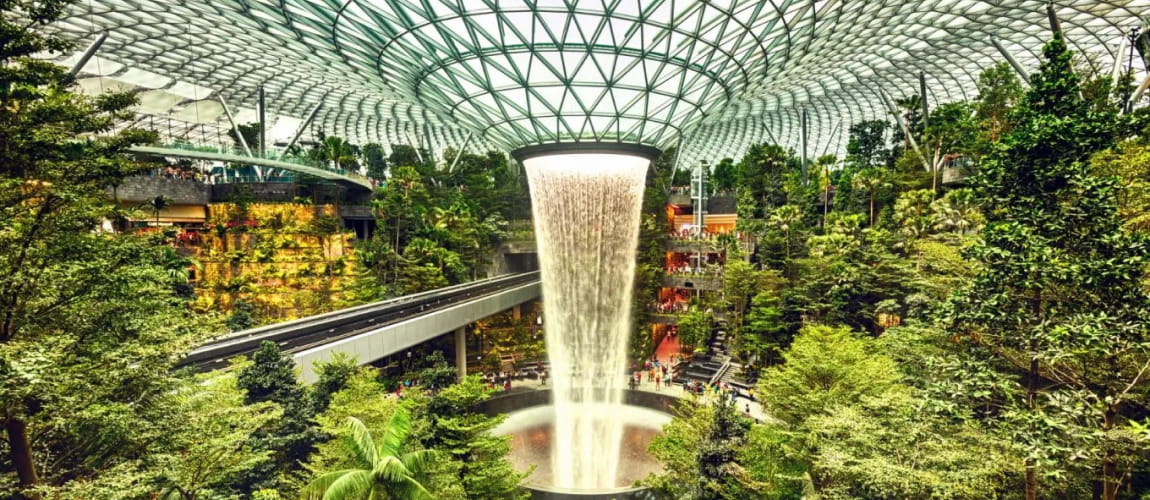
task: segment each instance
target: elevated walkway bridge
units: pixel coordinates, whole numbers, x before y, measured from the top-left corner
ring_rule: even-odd
[[[465,327],[471,323],[541,297],[541,283],[538,271],[505,275],[405,296],[300,319],[241,331],[212,341],[194,350],[177,365],[206,371],[226,367],[229,359],[254,352],[264,340],[276,342],[284,352],[291,354],[302,371],[301,378],[304,383],[313,383],[317,378],[313,364],[330,360],[338,353],[350,355],[362,366],[454,331],[456,366],[461,376],[466,373]]]
[[[214,148],[200,147],[184,144],[167,144],[156,146],[135,146],[128,149],[133,153],[177,158],[181,158],[274,168],[308,175],[343,184],[355,189],[375,190],[375,186],[367,177],[341,169],[323,168],[306,164],[292,158],[258,157],[239,154]]]

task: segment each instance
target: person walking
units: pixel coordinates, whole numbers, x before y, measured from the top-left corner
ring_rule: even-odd
[[[660,378],[656,377],[654,377],[654,382],[656,391],[659,391],[660,389]]]

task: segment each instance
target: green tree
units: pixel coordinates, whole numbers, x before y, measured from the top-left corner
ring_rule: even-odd
[[[807,241],[809,257],[799,260],[800,277],[784,295],[798,314],[808,321],[841,324],[878,334],[880,330],[876,324],[876,305],[885,300],[900,300],[916,289],[915,270],[903,256],[893,251],[902,242],[891,233],[881,228],[862,228],[864,217],[859,214],[843,215],[836,213],[831,216],[829,233],[810,237]]]
[[[885,147],[885,130],[890,127],[890,123],[884,120],[874,120],[856,123],[849,128],[849,138],[846,150],[847,154],[846,160],[856,169],[866,169],[886,166],[890,152]]]
[[[743,360],[749,361],[756,360],[755,366],[777,364],[781,352],[790,344],[791,326],[784,318],[779,292],[771,290],[765,290],[756,294],[752,299],[746,323],[740,331],[738,349]]]
[[[803,215],[801,208],[795,205],[788,204],[777,208],[771,214],[769,220],[770,225],[784,232],[785,257],[788,264],[791,258],[791,251],[795,244],[792,237],[797,230],[802,221]]]
[[[355,359],[343,353],[336,353],[331,360],[324,362],[317,362],[314,370],[317,376],[316,382],[312,385],[310,393],[312,401],[313,412],[317,414],[326,411],[334,394],[344,389],[358,369]]]
[[[425,357],[423,361],[424,368],[419,372],[418,377],[419,383],[425,387],[435,391],[455,384],[457,377],[457,373],[456,369],[448,364],[441,351],[436,351]]]
[[[780,289],[783,281],[779,273],[773,270],[760,271],[748,262],[741,260],[736,260],[726,265],[723,276],[723,293],[726,300],[732,305],[733,311],[732,323],[736,329],[741,326],[751,296],[764,289]]]
[[[681,346],[685,349],[700,349],[705,347],[706,343],[710,338],[714,326],[712,315],[698,310],[694,310],[681,317],[678,323],[677,329]]]
[[[171,199],[165,196],[162,195],[151,198],[144,206],[152,212],[156,225],[159,226],[160,218],[160,213],[171,204]]]
[[[326,136],[318,146],[320,158],[328,166],[333,169],[345,169],[354,170],[358,168],[357,157],[359,152],[357,147],[340,137],[336,136]]]
[[[711,178],[713,186],[719,190],[729,190],[734,189],[739,175],[737,166],[732,158],[724,158],[715,167]]]
[[[969,103],[963,102],[944,103],[933,110],[920,139],[931,166],[931,192],[937,192],[939,172],[947,155],[971,152],[978,133],[978,125],[972,117],[974,111]]]
[[[390,498],[398,500],[433,498],[420,481],[424,471],[434,455],[430,450],[404,451],[404,445],[411,431],[411,422],[406,410],[400,408],[393,413],[378,444],[364,424],[356,417],[348,417],[346,425],[347,445],[358,467],[325,473],[315,478],[303,492],[304,499],[349,500],[367,498]]]
[[[758,477],[747,468],[758,466],[743,460],[756,456],[748,448],[748,439],[752,426],[751,420],[740,413],[730,399],[722,398],[713,404],[701,405],[686,403],[678,408],[676,418],[664,428],[663,434],[654,438],[648,451],[664,464],[665,473],[649,477],[640,482],[667,498],[710,500],[752,498],[788,498],[777,495],[778,491],[764,491],[769,484],[763,479],[773,479],[769,469],[756,468],[766,474]]]
[[[504,420],[505,416],[490,416],[476,411],[475,407],[491,395],[485,384],[478,376],[468,376],[458,383],[448,386],[431,397],[427,404],[427,414],[431,421],[429,437],[424,440],[424,445],[441,453],[443,457],[451,460],[455,470],[452,479],[461,484],[468,500],[522,500],[530,495],[520,484],[526,475],[515,470],[507,459],[510,449],[510,436],[495,436],[490,432]]]
[[[955,231],[961,236],[965,236],[969,232],[981,227],[985,220],[980,211],[973,190],[966,188],[949,191],[942,197],[931,203],[931,221],[933,228],[937,231]]]
[[[915,240],[926,235],[931,228],[932,216],[931,208],[934,196],[934,191],[923,189],[907,191],[900,194],[894,205],[894,218],[900,232],[910,240]]]
[[[212,373],[184,382],[171,397],[179,418],[179,431],[171,435],[168,449],[147,457],[158,472],[162,498],[188,500],[214,497],[213,492],[226,491],[228,482],[238,475],[245,475],[270,461],[270,453],[251,444],[250,435],[279,417],[278,407],[271,403],[244,404],[245,395],[237,386],[235,376]]]
[[[258,323],[254,315],[255,311],[254,307],[250,302],[241,299],[236,301],[232,306],[232,309],[227,318],[226,325],[229,331],[234,332],[249,329],[255,327]]]
[[[796,425],[815,415],[824,414],[836,405],[848,405],[860,402],[864,397],[882,394],[899,381],[899,374],[893,361],[885,356],[877,356],[867,350],[869,341],[857,337],[847,328],[836,328],[819,325],[810,325],[802,328],[788,351],[783,354],[784,364],[764,370],[758,386],[758,393],[767,396],[762,399],[765,408],[774,416]]]
[[[408,145],[394,144],[392,147],[392,152],[387,158],[388,164],[395,167],[411,167],[420,172],[426,170],[425,164],[430,160],[433,160],[430,155],[426,150]]]
[[[869,223],[872,227],[876,221],[876,198],[878,194],[890,186],[890,181],[884,170],[879,168],[868,168],[859,171],[854,175],[851,182],[853,187],[866,193],[869,206]]]
[[[131,128],[114,133],[114,126],[132,117],[133,95],[114,93],[89,98],[73,92],[67,70],[33,54],[64,54],[73,47],[44,28],[66,13],[70,2],[10,0],[0,6],[0,109],[0,178],[0,422],[5,432],[4,470],[14,472],[15,485],[5,481],[0,495],[38,499],[37,487],[48,488],[75,479],[92,479],[122,462],[140,442],[120,425],[128,421],[144,430],[171,383],[169,372],[174,361],[202,336],[186,308],[186,302],[173,293],[177,285],[157,238],[102,233],[98,222],[121,219],[123,215],[106,197],[104,189],[148,168],[123,155],[130,146],[156,141],[156,134]]]
[[[810,474],[821,498],[836,499],[879,498],[932,499],[936,498],[961,499],[1009,498],[1019,459],[1011,451],[1008,444],[970,424],[953,424],[921,411],[921,396],[899,387],[876,395],[863,397],[854,405],[834,404],[823,414],[811,416],[803,426],[804,437],[811,443]]]
[[[1078,80],[1060,32],[1045,47],[1041,71],[1032,77],[1030,90],[1009,115],[1011,128],[982,164],[974,183],[984,201],[987,220],[982,239],[970,252],[981,268],[972,285],[953,302],[955,324],[983,352],[1019,375],[1020,402],[1009,405],[999,421],[1026,458],[1023,490],[1027,499],[1039,498],[1041,489],[1064,488],[1075,456],[1092,462],[1101,498],[1114,500],[1123,481],[1123,439],[1117,429],[1125,426],[1120,406],[1144,393],[1147,384],[1143,371],[1150,361],[1150,335],[1145,326],[1150,318],[1150,304],[1139,280],[1147,263],[1147,242],[1140,236],[1122,232],[1117,210],[1115,179],[1092,176],[1088,161],[1093,154],[1112,145],[1118,130],[1115,109],[1101,111],[1080,98]],[[1047,390],[1045,380],[1054,380],[1057,386]]]
[[[323,436],[314,420],[314,408],[297,378],[295,371],[295,362],[289,354],[282,353],[277,344],[270,341],[264,341],[252,356],[252,361],[240,370],[237,379],[239,387],[246,393],[245,401],[249,404],[271,402],[282,408],[282,416],[274,424],[263,429],[253,437],[261,448],[273,452],[273,461],[269,470],[257,471],[250,477],[241,479],[240,489],[250,491],[267,484],[275,479],[275,473],[293,470],[308,457]]]
[[[1124,221],[1124,227],[1128,230],[1150,235],[1150,130],[1144,128],[1134,139],[1122,142],[1114,148],[1096,154],[1091,160],[1093,174],[1101,176],[1113,176],[1121,183],[1118,195],[1118,207],[1119,215]]]
[[[367,176],[381,182],[386,179],[388,166],[383,147],[377,143],[369,143],[363,146],[362,150]]]
[[[376,238],[386,238],[391,253],[390,278],[383,281],[391,283],[394,296],[398,294],[398,277],[400,269],[400,260],[403,250],[414,236],[422,223],[423,217],[432,205],[431,196],[419,173],[415,168],[402,163],[391,161],[391,165],[401,165],[392,169],[390,181],[384,188],[378,191],[372,201],[373,214],[380,223]],[[377,262],[377,266],[388,262]]]
[[[784,190],[784,178],[793,159],[785,149],[777,145],[757,144],[750,147],[737,166],[737,186],[753,200],[753,213],[747,214],[752,218],[764,218],[769,211],[786,203],[786,194]]]
[[[975,106],[976,117],[979,122],[979,143],[985,145],[977,152],[983,154],[989,153],[987,146],[998,141],[1012,129],[1012,123],[1008,117],[1011,110],[1024,96],[1023,86],[1012,67],[1005,61],[986,68],[980,73],[977,86],[978,96]]]

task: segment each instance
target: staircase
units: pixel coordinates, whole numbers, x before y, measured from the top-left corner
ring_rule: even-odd
[[[727,335],[725,330],[717,330],[709,342],[707,352],[703,354],[696,354],[685,368],[679,371],[673,382],[680,384],[687,381],[715,382],[729,371],[730,357],[727,353]]]

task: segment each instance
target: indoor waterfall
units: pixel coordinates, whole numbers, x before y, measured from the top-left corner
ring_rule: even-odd
[[[523,162],[529,179],[543,287],[546,343],[550,362],[555,416],[552,462],[556,486],[563,488],[595,489],[616,488],[624,423],[616,416],[623,402],[635,260],[644,181],[649,159],[621,154],[570,153],[528,158]]]

